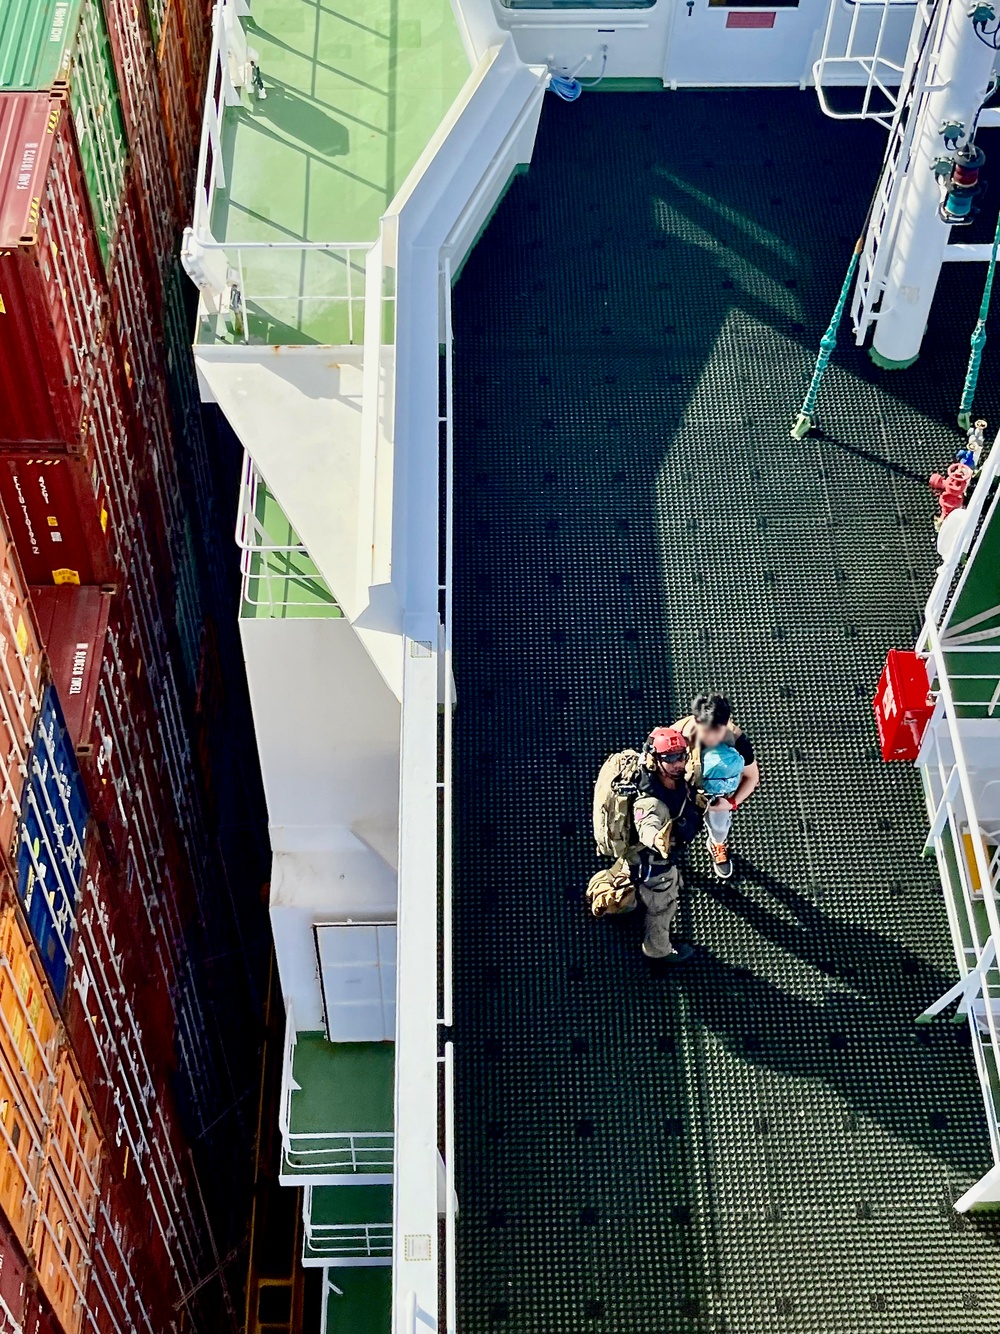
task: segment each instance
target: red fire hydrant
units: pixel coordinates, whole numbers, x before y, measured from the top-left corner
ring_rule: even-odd
[[[972,469],[964,464],[956,462],[950,465],[945,476],[935,473],[929,479],[929,487],[939,494],[939,515],[937,521],[939,525],[953,511],[962,507],[969,482],[972,476]]]

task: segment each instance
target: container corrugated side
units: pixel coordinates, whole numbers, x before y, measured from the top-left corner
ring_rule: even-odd
[[[104,0],[104,9],[112,55],[126,128],[135,152],[136,146],[136,131],[141,121],[146,103],[155,97],[155,71],[149,27],[135,0]]]
[[[63,997],[69,972],[76,921],[78,893],[85,866],[84,848],[89,809],[72,742],[66,729],[54,689],[45,688],[34,734],[18,838],[17,861],[17,891],[46,973],[58,999]]]
[[[92,232],[79,160],[72,139],[69,114],[63,99],[40,94],[0,95],[0,391],[5,407],[0,423],[0,444],[61,444],[73,448],[79,443],[86,396],[94,374],[93,356],[102,339],[108,313],[100,260]]]
[[[28,757],[41,696],[42,651],[26,585],[15,550],[8,536],[6,517],[0,514],[0,661],[4,665],[0,677],[0,716],[3,726],[0,736],[0,861],[10,857],[21,812],[22,795],[28,769]]]
[[[127,154],[123,119],[106,25],[100,0],[6,0],[0,14],[0,88],[10,91],[44,91],[69,89],[73,115],[97,235],[105,262],[110,255]]]
[[[119,1334],[133,1330],[156,1334],[165,1328],[172,1303],[148,1260],[147,1233],[139,1227],[121,1186],[106,1180],[98,1208],[87,1299],[88,1315],[98,1334]]]
[[[30,1269],[23,1249],[2,1211],[0,1211],[0,1255],[2,1259],[0,1266],[0,1329],[5,1334],[14,1334],[27,1329],[25,1322],[25,1296],[28,1285]]]
[[[90,0],[5,0],[0,15],[0,89],[29,91],[46,88],[66,80],[72,43],[82,5]]]
[[[185,35],[181,8],[177,0],[168,0],[156,52],[164,127],[170,164],[178,198],[191,198],[200,135],[201,120]]]
[[[0,909],[0,1050],[4,1062],[21,1091],[21,1107],[31,1119],[39,1135],[43,1135],[50,1115],[60,1034],[60,1018],[40,964],[36,950],[4,877],[3,905]]]
[[[127,170],[128,146],[109,39],[100,0],[88,0],[81,7],[69,78],[70,95],[74,124],[98,241],[105,264],[109,262],[113,249]]]
[[[110,610],[111,594],[99,587],[62,585],[35,587],[32,591],[32,604],[35,610],[39,635],[49,661],[51,680],[58,694],[71,739],[78,753],[90,753],[93,714]]]
[[[25,1334],[63,1334],[52,1307],[42,1290],[32,1283],[25,1293],[25,1313],[24,1326]]]
[[[79,1334],[85,1309],[87,1276],[101,1175],[102,1143],[90,1100],[68,1049],[64,1049],[58,1059],[53,1107],[39,1186],[39,1200],[32,1247],[38,1280],[66,1334]]]
[[[115,348],[110,336],[95,355],[96,377],[87,401],[79,447],[70,449],[63,445],[0,445],[0,495],[26,577],[31,584],[100,584],[117,582],[126,566],[141,518],[137,501],[136,429]]]

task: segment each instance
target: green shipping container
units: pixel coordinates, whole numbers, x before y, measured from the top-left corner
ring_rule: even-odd
[[[127,159],[125,131],[108,34],[100,0],[0,0],[0,91],[41,91],[67,86],[88,191],[102,254],[107,264],[113,243],[124,187]]]

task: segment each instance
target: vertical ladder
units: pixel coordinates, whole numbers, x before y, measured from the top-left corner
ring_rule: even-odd
[[[913,138],[924,102],[930,92],[935,91],[932,75],[937,64],[944,18],[948,7],[947,0],[934,0],[918,7],[911,34],[903,78],[889,130],[889,140],[866,231],[851,308],[856,344],[862,345],[870,327],[878,317],[875,310],[885,287],[888,268],[899,223],[899,201],[909,162]]]

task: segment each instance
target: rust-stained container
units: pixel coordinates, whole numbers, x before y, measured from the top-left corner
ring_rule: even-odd
[[[0,1334],[20,1334],[28,1329],[25,1320],[25,1309],[26,1295],[29,1284],[29,1267],[23,1250],[4,1215],[0,1211]]]
[[[0,518],[0,651],[5,665],[0,680],[0,794],[0,859],[9,857],[12,851],[27,770],[28,753],[41,693],[42,653],[19,562],[7,534],[6,517]]]
[[[0,444],[79,446],[88,392],[96,371],[95,354],[101,342],[108,314],[100,255],[93,232],[68,110],[63,97],[40,93],[0,93],[0,400],[5,404],[0,420]]]
[[[184,27],[182,7],[178,0],[167,0],[156,52],[164,127],[170,164],[177,196],[181,200],[188,200],[192,193],[195,167],[200,139],[201,119],[197,110],[198,100]]]
[[[68,1049],[64,1048],[58,1059],[52,1113],[40,1179],[32,1252],[39,1282],[66,1334],[79,1334],[85,1305],[87,1274],[100,1182],[102,1145],[92,1106]]]
[[[32,600],[40,638],[49,660],[52,682],[60,699],[67,728],[78,755],[89,755],[92,742],[93,714],[107,630],[112,595],[101,587],[65,585],[36,586],[32,591]]]
[[[26,1114],[31,1117],[39,1134],[43,1134],[50,1114],[60,1033],[60,1020],[29,934],[13,901],[13,895],[5,876],[3,898],[0,910],[0,1048],[4,1062],[21,1091],[21,1102]]]

